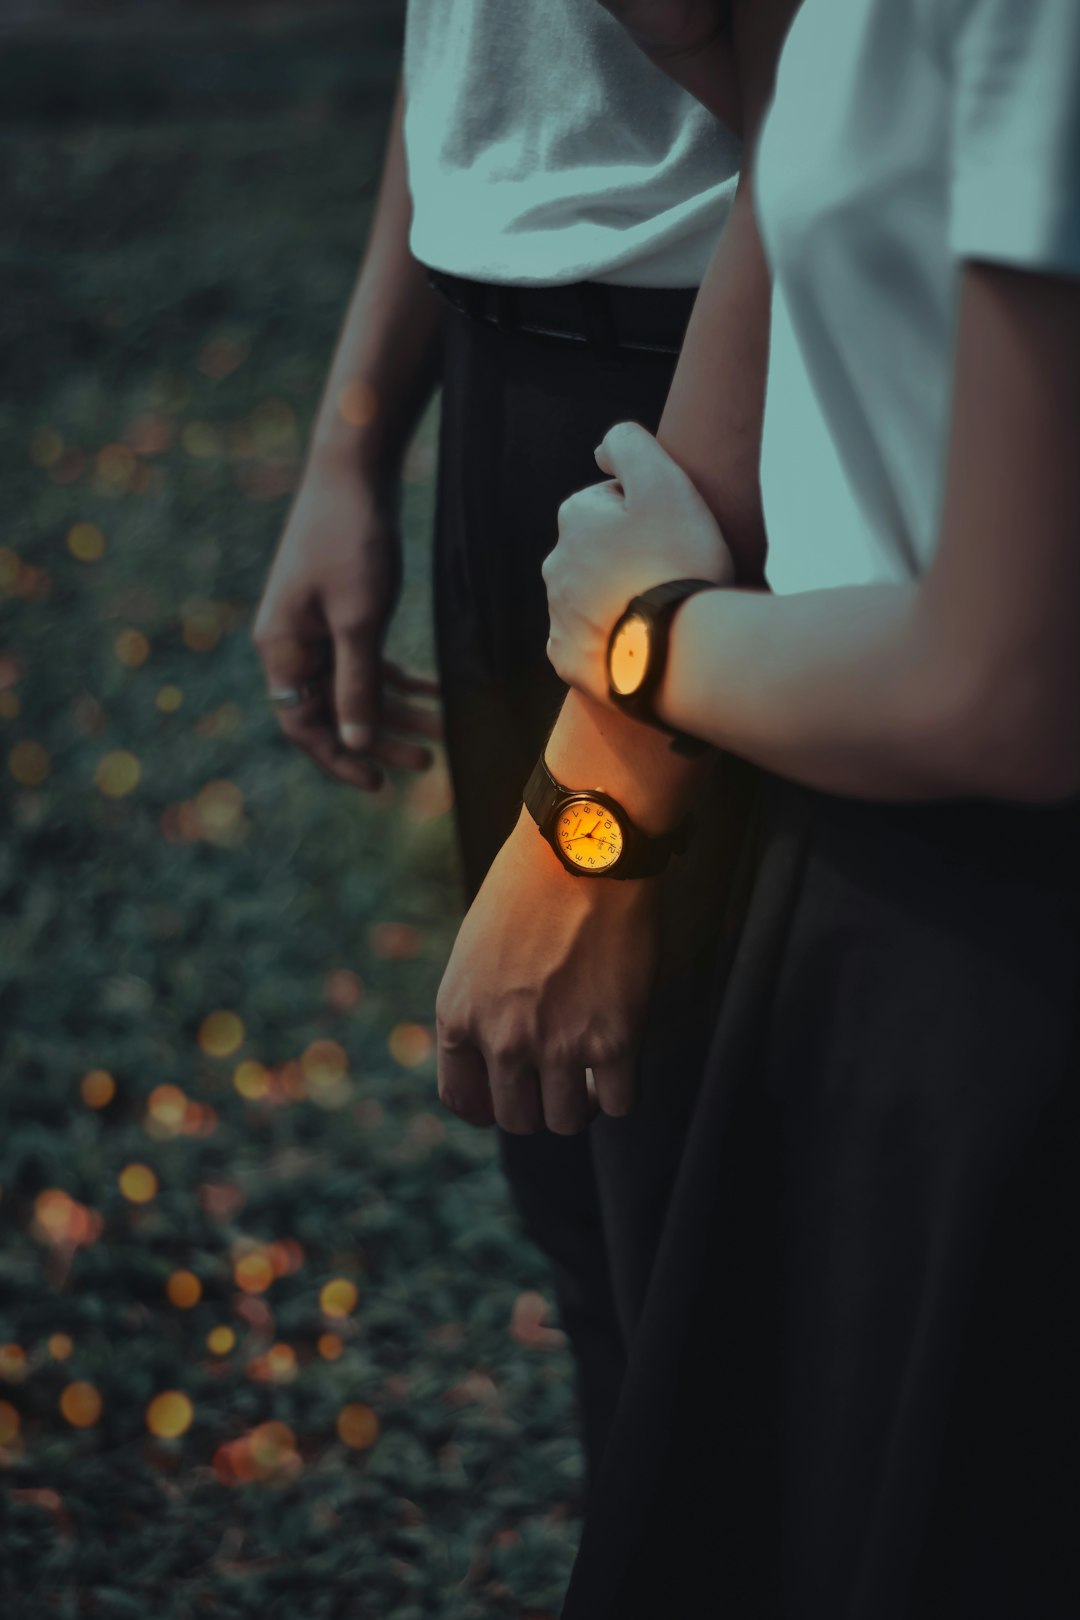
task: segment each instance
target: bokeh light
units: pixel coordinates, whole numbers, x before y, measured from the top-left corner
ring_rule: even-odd
[[[143,1163],[130,1163],[119,1173],[118,1182],[122,1195],[133,1203],[140,1204],[149,1202],[156,1196],[158,1189],[158,1179],[152,1168]]]
[[[244,1023],[235,1012],[219,1009],[208,1014],[201,1023],[198,1038],[200,1047],[207,1056],[218,1058],[227,1057],[236,1052],[243,1043],[245,1035]]]
[[[320,1292],[319,1305],[324,1315],[334,1318],[347,1316],[355,1310],[358,1302],[358,1290],[350,1280],[343,1278],[335,1278],[324,1285]]]
[[[183,704],[183,693],[180,687],[174,684],[166,684],[159,689],[155,699],[156,707],[160,712],[169,714],[177,712]]]
[[[95,773],[96,784],[101,792],[108,797],[119,798],[130,794],[138,784],[141,776],[141,766],[137,758],[128,750],[118,749],[108,752],[98,763]]]
[[[236,1335],[233,1329],[226,1325],[218,1325],[209,1331],[206,1341],[208,1349],[215,1355],[220,1356],[228,1355],[234,1348],[236,1344]]]
[[[91,563],[100,560],[106,549],[105,536],[96,524],[89,522],[78,522],[71,527],[67,536],[67,543],[70,554],[82,563]]]
[[[80,1093],[85,1106],[94,1109],[105,1108],[112,1100],[116,1093],[116,1083],[114,1077],[105,1069],[92,1069],[85,1074],[80,1084]]]
[[[336,1426],[339,1437],[349,1448],[361,1450],[369,1448],[375,1441],[379,1432],[379,1423],[376,1413],[364,1403],[349,1403],[342,1408],[338,1415]]]
[[[40,786],[47,778],[50,772],[51,764],[49,753],[41,744],[32,740],[24,740],[15,744],[9,752],[8,761],[10,773],[19,785],[27,787]]]
[[[72,1427],[87,1428],[97,1423],[101,1415],[103,1405],[101,1396],[94,1385],[85,1381],[75,1381],[65,1386],[60,1395],[59,1406],[63,1417]]]
[[[137,668],[145,663],[150,653],[150,644],[146,634],[137,629],[128,628],[119,632],[114,642],[114,649],[117,659],[128,668]]]
[[[5,1447],[10,1446],[19,1434],[21,1421],[19,1412],[8,1400],[0,1400],[0,1446]]]
[[[175,1439],[185,1433],[191,1425],[194,1417],[194,1409],[190,1398],[181,1391],[169,1390],[160,1393],[151,1400],[146,1410],[146,1424],[151,1433],[162,1439]]]
[[[167,1280],[166,1291],[171,1303],[181,1309],[187,1309],[196,1305],[202,1296],[202,1284],[198,1277],[191,1270],[181,1269],[172,1273]]]

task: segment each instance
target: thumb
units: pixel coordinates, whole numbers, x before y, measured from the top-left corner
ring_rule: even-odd
[[[342,631],[335,634],[333,645],[334,669],[334,703],[338,732],[346,748],[359,751],[371,748],[375,741],[378,716],[379,678],[379,651],[375,638],[368,633]]]
[[[594,455],[600,469],[621,484],[627,503],[663,497],[670,489],[675,465],[651,433],[637,423],[624,421],[610,428]]]

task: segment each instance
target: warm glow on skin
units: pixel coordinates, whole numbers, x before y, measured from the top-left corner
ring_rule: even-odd
[[[617,819],[607,807],[586,797],[566,805],[560,813],[555,829],[559,847],[567,859],[583,867],[603,870],[612,866],[622,852],[623,838]]]
[[[616,691],[622,694],[631,693],[638,688],[647,666],[649,639],[648,625],[640,615],[634,614],[626,619],[618,632],[611,650],[610,667],[611,680]]]

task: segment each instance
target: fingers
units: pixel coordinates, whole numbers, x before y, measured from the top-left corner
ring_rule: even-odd
[[[384,696],[381,713],[381,720],[384,726],[395,731],[424,736],[440,742],[444,736],[443,721],[438,711]]]
[[[662,497],[669,488],[674,464],[652,434],[635,422],[621,422],[610,428],[594,454],[598,467],[621,485],[628,503],[652,496]]]
[[[543,1127],[545,1118],[536,1071],[520,1063],[508,1062],[489,1056],[487,1064],[490,1091],[496,1122],[511,1134],[532,1134]]]
[[[629,1056],[606,1063],[593,1065],[592,1070],[598,1107],[605,1114],[617,1116],[629,1113],[635,1105],[637,1064],[635,1056]]]
[[[376,791],[382,783],[383,774],[377,764],[342,747],[335,731],[328,696],[320,695],[297,707],[280,711],[278,717],[280,728],[289,741],[302,749],[328,776],[364,791]]]
[[[562,1135],[573,1135],[585,1130],[593,1117],[585,1071],[581,1066],[546,1066],[542,1076],[542,1101],[544,1122],[552,1132]]]
[[[488,1084],[487,1067],[481,1052],[474,1046],[462,1043],[453,1043],[440,1039],[437,1045],[438,1094],[445,1107],[470,1124],[477,1126],[489,1126],[495,1123],[495,1114]]]
[[[338,734],[344,747],[359,752],[370,749],[375,742],[378,716],[380,657],[379,639],[368,629],[352,628],[336,631],[333,638],[333,697]]]
[[[336,733],[331,705],[328,674],[332,657],[332,645],[328,637],[314,635],[306,639],[290,635],[257,638],[256,645],[270,692],[315,682],[313,694],[298,705],[275,708],[279,728],[287,739],[307,753],[326,774],[366,792],[380,787],[382,774],[378,767],[347,752],[341,745]]]
[[[401,690],[419,695],[440,696],[440,688],[437,679],[407,670],[403,666],[384,658],[383,663],[383,672],[386,679]]]

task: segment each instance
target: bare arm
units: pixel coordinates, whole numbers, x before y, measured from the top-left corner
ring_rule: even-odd
[[[662,716],[774,770],[828,791],[891,798],[981,795],[1048,802],[1080,793],[1080,337],[1080,281],[972,264],[963,274],[948,474],[939,549],[924,579],[909,586],[852,587],[776,598],[737,592],[711,592],[685,604],[675,622],[672,660],[659,702]]]
[[[402,454],[437,380],[441,361],[442,303],[408,248],[411,217],[402,133],[402,96],[399,88],[369,242],[332,361],[312,435],[307,462],[266,583],[255,624],[255,641],[271,688],[299,684],[331,667],[325,684],[302,706],[278,711],[282,730],[328,773],[356,787],[370,790],[381,784],[381,766],[423,769],[431,755],[415,738],[438,736],[438,717],[407,699],[409,693],[434,693],[434,683],[386,662],[381,646],[400,588],[400,542],[397,530],[398,476]]]
[[[770,296],[768,277],[752,206],[752,168],[744,165],[734,205],[699,293],[658,434],[661,443],[690,477],[711,507],[735,562],[738,580],[759,583],[764,563],[765,541],[758,472],[767,357]],[[569,692],[545,752],[551,769],[562,781],[603,783],[647,832],[660,832],[679,821],[708,767],[673,755],[664,736],[578,691]],[[733,8],[733,29],[750,143],[754,140],[769,99],[781,45],[798,0],[744,0]]]
[[[403,92],[399,84],[372,227],[355,290],[345,316],[312,435],[310,458],[324,464],[337,459],[351,461],[378,483],[393,482],[418,419],[433,392],[440,373],[443,301],[429,284],[426,269],[415,260],[408,246],[412,212],[407,180],[403,134]]]

